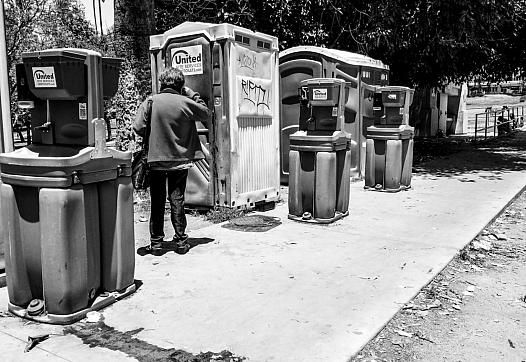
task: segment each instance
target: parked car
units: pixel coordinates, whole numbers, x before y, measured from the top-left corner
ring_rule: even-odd
[[[484,91],[480,90],[472,90],[469,92],[469,96],[472,97],[477,97],[484,96]]]

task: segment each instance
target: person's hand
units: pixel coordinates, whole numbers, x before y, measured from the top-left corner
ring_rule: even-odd
[[[187,86],[183,86],[182,91],[182,95],[183,95],[195,101],[196,101],[196,98],[199,99],[199,94],[188,87]]]
[[[207,105],[205,101],[201,99],[200,95],[199,93],[194,91],[188,87],[184,86],[181,91],[181,94],[191,99],[195,102],[203,106],[207,107]]]

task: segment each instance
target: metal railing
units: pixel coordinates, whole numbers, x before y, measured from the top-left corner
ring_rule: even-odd
[[[484,140],[490,137],[495,137],[510,133],[510,132],[523,124],[525,115],[524,110],[525,106],[505,106],[501,109],[497,110],[493,110],[489,106],[484,113],[477,113],[475,116],[475,122],[474,141],[483,137]],[[479,133],[483,132],[483,136]],[[478,127],[483,124],[483,127]]]

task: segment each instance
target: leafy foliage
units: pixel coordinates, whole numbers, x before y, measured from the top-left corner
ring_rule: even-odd
[[[343,0],[300,0],[262,1],[237,0],[201,1],[188,0],[175,2],[168,0],[160,0],[155,2],[155,16],[157,32],[163,32],[185,21],[196,21],[216,23],[227,22],[272,35],[277,36],[280,42],[280,48],[283,49],[297,45],[344,46],[348,44],[347,38],[352,38],[351,32],[356,31],[355,26],[348,27],[344,19],[348,17],[358,17],[362,16],[356,4],[362,4],[362,0],[350,2]]]
[[[500,20],[499,34],[494,38],[492,45],[495,50],[491,53],[491,57],[482,74],[487,78],[499,80],[514,73],[521,73],[524,78],[526,76],[526,0],[510,1],[506,2],[507,6],[504,10],[507,15]]]
[[[153,4],[152,0],[141,1],[137,0],[115,0],[115,48],[117,56],[127,59],[131,65],[131,70],[134,74],[135,80],[135,86],[140,94],[143,94],[145,98],[151,91],[150,81],[149,47],[149,36],[155,33],[154,25]]]
[[[135,142],[135,136],[132,127],[133,121],[135,116],[135,112],[142,99],[142,97],[136,85],[135,73],[132,68],[132,64],[129,60],[125,60],[121,66],[118,91],[115,96],[111,99],[108,110],[115,113],[117,124],[116,142],[115,147],[121,150],[130,150],[134,151],[137,147],[137,142]]]
[[[138,147],[134,133],[131,127],[135,113],[141,101],[151,93],[151,79],[149,53],[149,36],[155,33],[154,23],[153,0],[115,0],[115,6],[114,47],[116,55],[125,59],[122,67],[118,92],[112,101],[112,109],[116,112],[117,131],[116,147],[122,150],[134,150]]]
[[[83,8],[74,0],[59,0],[55,1],[43,0],[5,0],[6,18],[6,34],[8,61],[9,68],[19,60],[22,52],[61,47],[74,47],[91,49],[101,51],[107,50],[109,46],[106,38],[97,38],[91,25],[85,18]]]
[[[36,44],[39,49],[68,47],[88,49],[102,51],[100,39],[96,38],[94,30],[89,22],[85,19],[83,9],[81,9],[75,1],[65,0],[57,0],[41,15],[41,22],[47,26],[40,25],[41,32],[37,28],[37,32],[40,42]]]
[[[363,1],[327,0],[304,0],[296,1],[289,0],[280,2],[272,1],[258,2],[254,7],[257,30],[279,37],[281,50],[298,45],[310,45],[323,46],[342,49],[354,50],[353,34],[360,23],[355,21],[362,16],[360,9]]]
[[[250,0],[221,0],[217,1],[209,0],[181,0],[176,2],[169,0],[157,0],[155,3],[155,15],[156,33],[161,33],[178,25],[186,21],[192,21],[216,23],[227,22],[241,26],[252,27],[254,18],[254,13]]]
[[[16,97],[15,64],[21,61],[21,54],[25,52],[60,47],[76,47],[97,50],[105,53],[110,51],[111,38],[102,38],[96,37],[93,29],[84,16],[84,9],[74,0],[59,0],[55,1],[43,0],[4,0],[5,9],[6,41],[8,63],[12,113],[13,120],[20,112],[16,106]]]
[[[387,2],[377,2],[369,7],[368,12],[370,21],[365,25],[360,40],[364,49],[369,55],[381,59],[390,64],[395,83],[425,86],[437,86],[445,83],[465,81],[478,74],[500,78],[510,74],[516,69],[517,65],[514,61],[507,61],[503,55],[517,50],[512,47],[518,45],[515,30],[525,25],[519,21],[521,9],[516,5],[525,1],[505,0],[499,1],[473,0],[460,1],[456,0],[415,0],[410,2],[395,0]]]
[[[478,75],[487,78],[502,79],[525,67],[526,35],[526,0],[413,0],[409,1],[355,0],[267,0],[255,2],[244,0],[195,1],[191,0],[174,2],[167,0],[156,1],[155,16],[157,32],[163,32],[185,21],[228,22],[279,37],[281,50],[298,45],[313,45],[329,47],[361,53],[383,61],[391,66],[393,83],[406,85],[432,87],[451,82],[463,82]]]

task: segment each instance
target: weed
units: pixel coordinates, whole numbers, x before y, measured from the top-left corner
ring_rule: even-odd
[[[220,206],[216,206],[205,215],[205,219],[214,223],[219,223],[243,216],[251,211],[250,210],[229,208]]]

